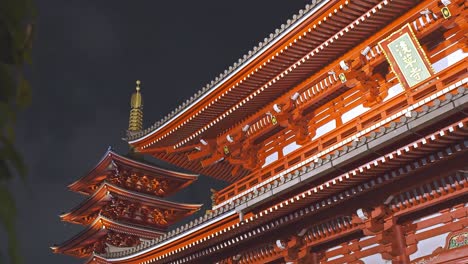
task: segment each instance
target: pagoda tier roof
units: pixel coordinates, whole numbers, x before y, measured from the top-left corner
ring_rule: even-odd
[[[110,231],[114,231],[118,233],[137,236],[137,237],[147,239],[153,239],[164,234],[164,231],[155,230],[131,224],[128,224],[114,221],[103,216],[99,215],[93,222],[82,231],[70,239],[60,245],[51,247],[54,253],[60,253],[82,258],[85,257],[89,257],[92,253],[83,254],[82,249],[92,245],[97,241],[105,236]]]
[[[185,173],[161,168],[154,164],[150,164],[146,161],[137,160],[132,158],[120,155],[116,153],[109,148],[109,149],[95,167],[83,177],[68,186],[70,190],[88,195],[90,195],[95,191],[89,186],[99,186],[101,182],[107,179],[110,173],[116,170],[126,169],[135,172],[139,172],[149,177],[154,177],[160,179],[164,179],[170,182],[170,189],[162,196],[168,196],[189,185],[198,178],[198,174]]]
[[[164,200],[152,195],[148,195],[129,190],[123,188],[104,181],[95,193],[69,212],[60,216],[63,221],[86,225],[93,221],[97,214],[100,210],[114,198],[121,199],[125,201],[134,202],[142,206],[160,209],[161,210],[170,210],[174,212],[174,217],[169,221],[167,225],[158,227],[164,228],[199,210],[202,206],[202,204],[188,204],[169,201]]]
[[[402,9],[407,10],[416,5],[418,1],[381,1],[377,0],[365,1],[324,0],[312,5],[301,11],[256,48],[229,72],[217,79],[216,83],[196,95],[192,101],[180,107],[161,122],[128,139],[138,152],[153,153],[158,152],[156,157],[165,161],[201,174],[212,176],[232,183],[250,172],[242,168],[237,175],[231,175],[234,166],[226,162],[221,162],[205,167],[197,160],[188,160],[187,155],[196,153],[196,147],[200,140],[215,140],[217,136],[234,127],[243,127],[250,124],[246,121],[266,106],[315,74],[315,78],[324,77],[327,73],[320,72],[324,66],[332,62],[389,24],[400,14]],[[174,148],[181,152],[173,152]]]

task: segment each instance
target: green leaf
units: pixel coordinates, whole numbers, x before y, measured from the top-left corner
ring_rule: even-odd
[[[18,110],[22,109],[29,105],[31,100],[31,89],[28,81],[23,78],[23,69],[26,63],[31,63],[31,53],[32,41],[34,34],[34,24],[32,20],[36,17],[33,0],[0,0],[0,229],[4,229],[8,237],[8,255],[11,263],[16,264],[23,263],[20,254],[18,238],[15,232],[15,225],[16,211],[14,198],[9,191],[7,185],[8,181],[17,174],[24,180],[27,173],[26,167],[21,156],[13,145],[14,139],[14,126]],[[7,257],[0,255],[0,263],[6,262]]]
[[[3,136],[0,137],[0,143],[1,141],[3,145],[0,151],[0,157],[2,157],[2,160],[10,162],[15,170],[16,170],[23,179],[27,174],[27,169],[20,154],[17,152],[14,146],[11,141],[7,138]]]
[[[14,223],[14,217],[16,214],[16,210],[13,198],[11,194],[5,184],[0,184],[0,222],[4,225],[8,227],[10,227],[15,224]]]
[[[0,102],[9,102],[10,98],[11,98],[15,95],[16,85],[15,80],[14,82],[12,67],[8,65],[0,63],[0,83],[1,87],[0,92]]]
[[[23,109],[30,105],[32,96],[30,85],[28,81],[21,76],[18,87],[17,96],[17,103],[19,107]]]
[[[10,120],[12,120],[13,111],[11,109],[5,102],[1,102],[0,100],[0,131],[4,131],[2,129],[10,124]]]
[[[7,187],[3,183],[0,186],[0,222],[3,226],[7,234],[8,240],[8,253],[12,262],[16,264],[23,263],[20,255],[19,245],[17,237],[15,228],[16,210],[14,199]]]
[[[15,135],[14,128],[12,125],[8,125],[4,128],[5,130],[5,135],[8,140],[12,142],[14,142],[15,139]]]
[[[4,182],[7,180],[11,179],[13,176],[13,175],[10,170],[7,161],[2,158],[0,161],[0,182]]]
[[[31,49],[29,49],[25,50],[22,54],[23,54],[23,61],[28,64],[31,65],[32,63],[32,53]]]

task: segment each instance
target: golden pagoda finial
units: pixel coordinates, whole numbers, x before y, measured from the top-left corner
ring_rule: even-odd
[[[140,84],[141,84],[140,80],[137,80],[136,83],[137,87],[136,85],[136,91],[140,91]]]
[[[141,84],[140,80],[136,80],[136,91],[132,94],[130,103],[131,107],[130,114],[128,131],[133,132],[139,131],[142,130],[143,126],[143,101],[142,96],[140,90],[140,84]]]

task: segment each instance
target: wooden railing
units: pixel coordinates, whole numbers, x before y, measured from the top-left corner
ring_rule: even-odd
[[[264,141],[264,145],[258,155],[259,160],[264,160],[269,156],[276,152],[278,153],[278,160],[256,171],[239,181],[218,192],[217,197],[217,204],[221,203],[240,194],[273,176],[292,168],[297,164],[321,153],[320,157],[327,155],[324,151],[329,150],[328,154],[334,151],[356,139],[356,135],[367,128],[379,129],[375,125],[385,120],[387,124],[392,121],[391,117],[410,106],[442,90],[449,85],[467,77],[466,58],[452,65],[436,74],[424,83],[414,87],[373,106],[365,112],[347,122],[343,122],[342,115],[348,113],[358,106],[362,106],[366,99],[362,91],[362,87],[356,86],[314,110],[314,119],[310,121],[309,130],[314,131],[326,124],[334,121],[336,125],[334,129],[324,134],[285,156],[283,154],[284,147],[295,142],[295,137],[291,130],[285,129]],[[432,64],[459,50],[465,48],[465,28],[456,27],[442,34],[443,40],[426,52]],[[434,22],[434,16],[421,15],[415,18],[412,25],[418,38],[426,37],[440,28],[440,24]],[[316,93],[323,91],[321,87],[325,85],[327,89],[336,89],[344,85],[330,76],[330,82],[324,82],[327,77],[315,83],[300,93],[296,103],[300,104],[313,99],[314,93],[310,94],[311,89],[320,88]],[[369,67],[374,67],[386,61],[376,45],[377,41],[370,43],[371,50],[366,57]],[[397,80],[393,73],[388,73],[386,87],[388,89],[398,84]],[[260,123],[257,127],[261,129],[262,125]],[[248,131],[254,133],[258,131]]]

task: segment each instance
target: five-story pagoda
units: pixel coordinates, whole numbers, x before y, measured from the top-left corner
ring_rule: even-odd
[[[69,212],[60,216],[63,221],[87,226],[84,230],[74,237],[58,246],[51,247],[55,253],[61,253],[81,257],[88,257],[95,253],[115,252],[136,246],[145,241],[156,238],[165,233],[169,226],[200,209],[201,205],[197,204],[185,204],[168,201],[164,199],[189,185],[197,179],[197,175],[184,173],[163,169],[147,161],[133,152],[127,155],[119,155],[109,148],[97,165],[87,174],[69,186],[69,190],[87,195],[88,198]],[[142,129],[143,107],[139,84],[137,80],[136,92],[132,96],[128,134]]]

